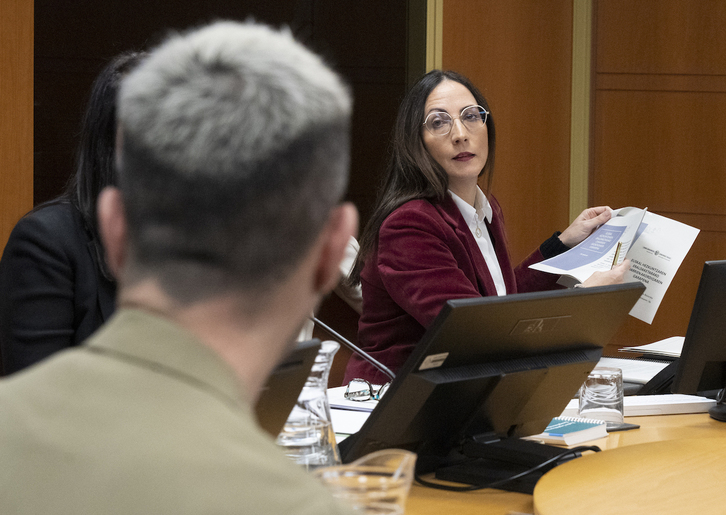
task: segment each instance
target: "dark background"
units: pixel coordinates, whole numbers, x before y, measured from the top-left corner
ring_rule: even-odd
[[[386,162],[388,139],[398,104],[406,89],[410,40],[426,34],[420,27],[412,33],[408,14],[412,1],[398,0],[210,0],[203,2],[187,0],[161,1],[145,0],[77,0],[73,2],[57,0],[35,0],[34,94],[34,205],[49,200],[61,193],[74,167],[74,156],[82,116],[92,82],[108,60],[124,50],[150,50],[171,30],[182,30],[219,19],[254,20],[275,26],[288,25],[297,39],[323,56],[351,85],[354,96],[351,178],[348,196],[358,207],[364,220],[370,212],[381,172]],[[417,21],[425,23],[425,9]],[[418,41],[419,47],[424,48],[424,41]]]

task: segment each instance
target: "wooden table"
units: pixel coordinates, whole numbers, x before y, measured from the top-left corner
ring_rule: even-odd
[[[655,442],[624,447],[583,457],[553,469],[538,482],[534,494],[534,512],[540,515],[611,514],[616,513],[620,515],[654,513],[660,515],[696,513],[723,513],[726,509],[726,494],[723,483],[726,472],[726,437],[716,437]]]
[[[637,485],[647,484],[651,478],[650,474],[663,474],[663,470],[657,471],[659,457],[671,443],[674,454],[692,455],[693,462],[687,467],[682,467],[683,477],[698,482],[702,476],[707,475],[709,467],[717,468],[724,460],[707,461],[702,452],[675,441],[685,440],[699,442],[707,439],[715,446],[726,452],[726,424],[714,420],[705,414],[626,417],[626,421],[641,425],[641,429],[612,433],[606,438],[590,442],[606,451],[591,454],[555,468],[543,477],[535,492],[541,514],[597,513],[590,504],[585,510],[580,506],[568,512],[566,505],[559,506],[557,499],[581,496],[581,492],[573,487],[571,477],[560,480],[559,474],[569,474],[571,465],[589,469],[588,461],[597,456],[608,457],[611,451],[654,442],[667,442],[658,447],[643,446],[637,453],[637,461],[647,465],[639,471],[643,476],[635,478],[630,474],[629,481],[637,491]],[[446,513],[469,514],[505,515],[517,513],[535,514],[534,496],[490,489],[464,493],[445,492],[414,485],[411,490],[406,508],[407,515],[437,515]],[[726,497],[722,487],[713,493],[720,501],[720,505],[726,506]],[[632,513],[667,513],[659,507],[655,510],[635,511]],[[619,460],[619,451],[611,453],[613,462]],[[723,474],[713,475],[713,481],[720,483]],[[706,509],[701,513],[724,512],[720,510]],[[606,513],[628,513],[617,508]],[[604,506],[614,498],[608,497],[600,503]],[[600,462],[594,462],[593,475],[597,470]],[[584,483],[591,483],[589,471]],[[678,513],[688,513],[694,511],[681,509]],[[636,459],[630,455],[622,460]],[[654,483],[656,488],[661,483]]]

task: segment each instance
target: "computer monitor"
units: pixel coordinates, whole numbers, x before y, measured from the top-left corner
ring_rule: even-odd
[[[600,358],[603,348],[610,340],[645,289],[641,282],[617,285],[448,301],[360,430],[339,445],[345,463],[382,448],[402,448],[418,453],[417,472],[426,473],[450,463],[450,453],[465,448],[489,460],[489,453],[504,453],[506,461],[526,455],[522,445],[510,453],[508,445],[519,437],[541,433],[552,418],[561,413]],[[504,452],[497,443],[478,446],[480,442],[496,442],[505,446]],[[525,485],[520,491],[531,491],[532,485]],[[547,448],[540,444],[531,444],[538,450]],[[499,464],[494,469],[501,472],[507,469]]]
[[[693,394],[697,393],[708,396],[715,396],[716,392],[726,386],[726,260],[705,262],[693,307],[681,354],[676,366],[675,375],[671,389],[673,393]],[[720,404],[720,409],[724,412],[724,406]]]

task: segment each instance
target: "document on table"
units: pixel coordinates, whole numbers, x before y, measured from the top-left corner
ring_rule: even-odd
[[[353,411],[361,411],[369,413],[377,406],[378,401],[374,400],[364,401],[354,401],[346,399],[344,395],[346,390],[347,386],[341,386],[327,389],[329,404],[331,408]]]
[[[569,286],[585,281],[595,272],[612,268],[619,242],[621,248],[615,260],[618,265],[627,257],[631,262],[630,270],[625,274],[624,282],[639,281],[646,285],[646,289],[629,314],[650,324],[676,272],[694,242],[699,230],[677,221],[634,207],[615,209],[611,219],[578,245],[565,253],[529,266],[534,269],[561,275],[560,283]]]
[[[333,430],[336,435],[336,440],[340,441],[346,437],[359,431],[369,416],[371,412],[359,411],[355,411],[336,409],[331,409],[331,419]]]
[[[704,397],[692,395],[674,394],[664,394],[660,395],[624,396],[624,416],[637,416],[671,414],[705,413],[716,404],[715,400]],[[561,416],[571,416],[573,417],[578,415],[578,399],[571,399]]]
[[[620,358],[602,357],[597,364],[598,367],[608,367],[621,369],[623,381],[632,383],[645,384],[662,370],[667,367],[669,363],[665,361],[646,360],[633,358]]]
[[[372,410],[377,406],[378,401],[374,400],[366,401],[353,401],[346,399],[344,395],[346,390],[347,386],[335,387],[327,389],[328,400],[331,410],[332,426],[338,442],[359,431]]]
[[[651,357],[658,359],[668,359],[672,360],[680,357],[685,339],[683,336],[675,336],[652,343],[640,346],[626,347],[619,349],[622,352],[642,353],[644,356]]]

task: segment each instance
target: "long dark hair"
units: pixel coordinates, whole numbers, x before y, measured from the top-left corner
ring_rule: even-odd
[[[425,115],[425,104],[431,92],[445,79],[460,83],[470,91],[479,105],[490,111],[487,101],[480,91],[465,77],[453,71],[434,70],[424,75],[408,92],[399,107],[391,143],[391,154],[374,210],[360,237],[360,250],[347,281],[353,286],[360,282],[360,274],[366,259],[373,251],[376,245],[380,228],[384,220],[397,208],[410,200],[419,199],[427,199],[433,202],[440,202],[444,199],[448,189],[448,177],[445,171],[430,155],[423,142],[422,126]],[[491,186],[495,153],[495,130],[493,117],[491,111],[486,122],[488,133],[488,159],[479,176],[485,176],[487,192]]]
[[[116,97],[122,79],[145,55],[139,52],[127,51],[113,58],[104,68],[93,83],[88,103],[82,121],[79,143],[76,152],[76,169],[59,201],[69,201],[82,215],[85,228],[90,236],[100,270],[107,279],[114,280],[106,266],[103,248],[98,234],[97,209],[97,198],[102,189],[117,182],[114,151],[117,127],[116,112]]]

